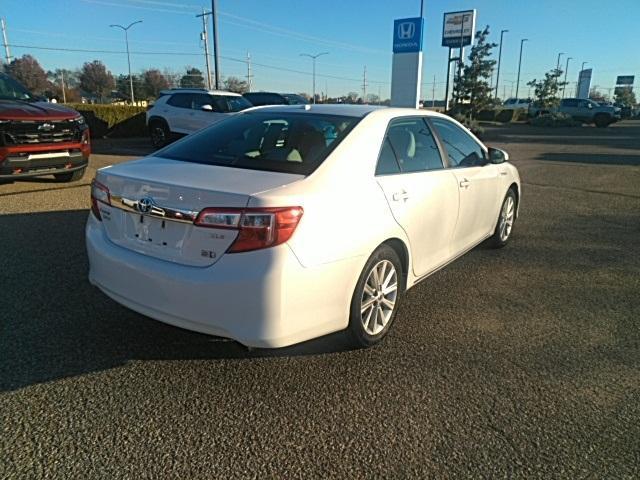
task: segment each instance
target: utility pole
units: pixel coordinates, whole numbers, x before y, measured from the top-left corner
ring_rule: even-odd
[[[569,63],[572,58],[573,57],[568,57],[566,63],[564,83],[562,91],[562,98],[566,97],[565,96],[565,92],[566,88],[567,77],[569,65]]]
[[[313,94],[312,92],[313,98],[313,102],[315,105],[316,101],[316,95],[315,97],[316,89],[316,59],[321,56],[323,55],[327,55],[330,53],[328,52],[322,52],[314,55],[305,53],[301,53],[300,56],[304,56],[308,57],[312,59],[313,67]]]
[[[247,82],[248,92],[251,92],[252,86],[252,78],[253,78],[251,66],[251,57],[249,52],[247,50]]]
[[[209,44],[209,38],[207,28],[207,21],[206,17],[212,12],[207,12],[203,7],[202,14],[196,15],[196,17],[202,17],[203,29],[201,33],[201,38],[204,42],[205,58],[206,63],[207,81],[207,86],[210,91],[212,87],[212,82],[210,65]]]
[[[6,61],[7,64],[11,63],[12,59],[11,52],[10,54],[10,49],[7,38],[6,26],[6,22],[4,18],[0,19],[0,20],[2,31],[3,39],[3,43],[5,51]]]
[[[363,96],[362,101],[363,99],[363,104],[367,103],[366,100],[367,79],[367,74],[366,65],[364,66],[363,77],[363,82],[362,86],[363,90]]]
[[[63,103],[66,103],[66,96],[64,78],[64,71],[62,68],[61,73],[61,87],[63,99]]]
[[[212,11],[211,11],[213,30],[213,40],[215,80],[215,86],[216,90],[220,90],[220,81],[219,58],[219,40],[218,36],[217,15],[217,0],[212,0]]]
[[[134,24],[142,23],[142,19],[137,21],[133,22],[126,27],[121,25],[115,24],[110,25],[110,27],[114,27],[119,28],[123,30],[125,34],[125,38],[127,58],[130,88],[130,94],[132,106],[135,103],[132,74],[131,73],[131,67],[129,47],[128,40],[128,31]]]
[[[498,98],[499,78],[501,62],[502,49],[503,45],[503,37],[504,33],[506,33],[510,30],[501,30],[498,61],[497,66],[496,80],[495,93],[495,98]]]
[[[525,38],[521,40],[520,52],[519,59],[518,72],[517,77],[516,90],[515,99],[519,98],[518,96],[519,92],[520,76],[521,71],[522,57],[524,41],[525,42],[529,40]]]

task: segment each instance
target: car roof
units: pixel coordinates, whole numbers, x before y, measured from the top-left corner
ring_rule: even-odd
[[[161,95],[167,95],[177,93],[203,93],[213,95],[237,96],[239,97],[243,95],[228,91],[216,90],[212,90],[196,88],[173,88],[160,91]]]
[[[273,112],[284,112],[297,113],[304,112],[329,115],[346,116],[362,118],[370,114],[378,116],[390,118],[416,115],[434,117],[448,117],[437,112],[425,109],[405,108],[390,107],[374,105],[332,104],[311,104],[307,105],[271,105],[254,107],[242,111],[248,113],[256,111]]]

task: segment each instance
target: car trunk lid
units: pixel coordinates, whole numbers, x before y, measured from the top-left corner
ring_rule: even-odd
[[[193,222],[198,213],[205,208],[218,207],[245,208],[252,195],[286,185],[305,177],[298,175],[200,164],[155,157],[147,157],[139,160],[105,168],[98,171],[96,180],[109,189],[111,205],[100,204],[100,210],[106,234],[111,241],[120,246],[149,256],[184,265],[204,267],[212,265],[224,255],[239,233],[233,229],[198,227]]]

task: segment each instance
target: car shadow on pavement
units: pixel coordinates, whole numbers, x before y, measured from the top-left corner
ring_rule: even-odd
[[[48,381],[114,368],[135,360],[241,359],[261,357],[311,355],[346,351],[351,348],[341,332],[290,347],[279,349],[249,349],[233,341],[194,333],[157,322],[122,307],[87,282],[88,266],[84,242],[84,226],[88,213],[87,209],[0,216],[0,244],[6,254],[0,259],[0,391],[9,391]]]

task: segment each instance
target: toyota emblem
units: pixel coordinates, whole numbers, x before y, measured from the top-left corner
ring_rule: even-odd
[[[154,204],[153,199],[149,197],[144,197],[137,202],[137,210],[141,213],[146,213],[150,212],[152,207]]]

